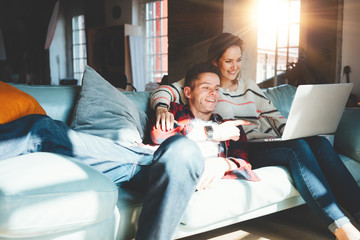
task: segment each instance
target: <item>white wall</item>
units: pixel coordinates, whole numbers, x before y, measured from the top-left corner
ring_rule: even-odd
[[[250,0],[224,0],[224,14],[223,25],[224,23],[223,31],[231,33],[238,36],[244,40],[245,44],[245,50],[243,54],[243,58],[241,72],[241,77],[244,79],[249,79],[256,80],[256,73],[257,51],[257,30],[256,15],[254,15],[256,5],[254,4],[258,1]]]
[[[65,24],[65,20],[63,16],[64,15],[60,12],[54,36],[49,49],[50,74],[51,80],[51,85],[59,85],[59,81],[67,77],[66,74],[66,53]]]
[[[354,83],[354,87],[352,93],[360,97],[360,13],[360,0],[344,0],[343,28],[343,34],[342,57],[342,71],[345,65],[349,65],[351,69],[350,77],[350,81]],[[346,80],[345,76],[346,75],[342,74],[341,82],[345,82]]]

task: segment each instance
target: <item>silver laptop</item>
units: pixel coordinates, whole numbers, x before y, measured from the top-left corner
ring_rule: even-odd
[[[247,141],[251,142],[263,142],[282,141],[318,135],[329,135],[335,133],[339,123],[353,85],[352,83],[341,83],[339,84],[327,84],[305,85],[301,85],[297,88],[287,120],[282,137],[269,138],[253,139]]]

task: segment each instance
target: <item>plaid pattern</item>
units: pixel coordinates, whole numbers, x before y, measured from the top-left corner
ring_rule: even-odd
[[[230,140],[225,142],[220,142],[221,147],[218,157],[225,157],[229,160],[234,162],[239,168],[235,170],[227,173],[223,178],[240,179],[245,179],[253,181],[258,181],[259,179],[256,175],[251,169],[251,165],[247,162],[248,156],[247,158],[246,144],[243,143],[247,140],[245,132],[241,125],[237,127],[240,129],[240,138],[238,141],[234,141]],[[165,140],[170,137],[176,135],[182,135],[186,136],[193,129],[192,120],[195,118],[189,107],[186,105],[179,104],[171,101],[169,110],[174,116],[175,121],[173,130],[167,131],[163,131],[159,128],[160,129],[155,128],[155,123],[151,130],[151,138],[154,144],[161,144]],[[220,124],[224,121],[220,115],[216,114],[211,114],[211,120]]]

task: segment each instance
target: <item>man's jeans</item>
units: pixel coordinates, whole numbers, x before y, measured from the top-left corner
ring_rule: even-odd
[[[340,209],[336,201],[349,212],[354,215],[360,211],[360,188],[327,139],[323,137],[312,137],[308,138],[287,141],[267,143],[249,143],[249,160],[254,168],[277,165],[284,166],[289,169],[297,189],[306,202],[327,225],[332,232],[333,232],[340,226],[349,221]]]
[[[46,116],[38,115],[30,115],[4,125],[0,125],[0,160],[9,158],[33,152],[50,152],[62,154],[73,157],[91,166],[106,175],[117,184],[125,183],[130,186],[145,192],[145,200],[140,217],[136,239],[140,240],[145,239],[169,240],[173,235],[184,211],[195,189],[204,167],[204,163],[201,153],[197,145],[187,138],[182,136],[175,136],[168,139],[154,152],[140,147],[125,147],[103,138],[74,131],[62,122],[54,120]]]

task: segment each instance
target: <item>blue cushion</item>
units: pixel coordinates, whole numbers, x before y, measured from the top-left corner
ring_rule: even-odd
[[[76,106],[71,127],[75,130],[91,134],[110,139],[122,144],[129,145],[142,142],[145,137],[145,130],[147,119],[146,113],[138,108],[136,104],[99,75],[95,70],[88,66],[86,66],[83,79],[83,85],[81,90],[79,99]]]
[[[284,117],[287,118],[290,110],[293,99],[295,95],[296,89],[297,88],[293,86],[288,84],[284,84],[276,87],[268,88],[263,90],[264,94],[271,100],[273,104]]]
[[[335,139],[334,146],[337,151],[347,156],[352,158],[360,163],[360,137],[359,139],[360,131],[360,126],[359,122],[360,116],[360,109],[356,108],[351,109],[345,109],[345,110],[341,119],[335,135]]]

